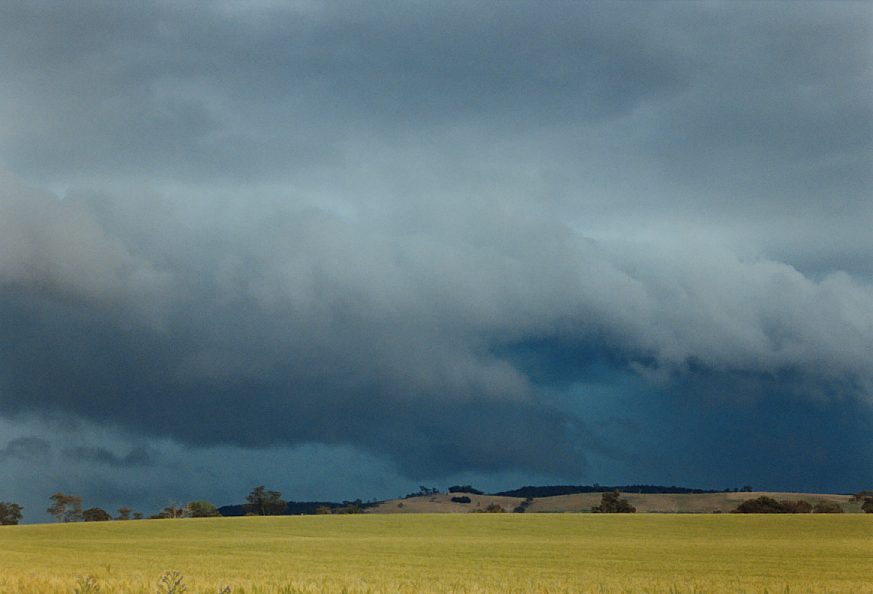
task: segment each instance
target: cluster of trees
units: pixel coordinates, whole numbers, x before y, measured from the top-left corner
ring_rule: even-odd
[[[440,493],[440,489],[433,487],[429,487],[421,485],[418,491],[410,493],[404,496],[404,500],[405,499],[424,496],[431,496],[436,495]]]
[[[530,505],[533,503],[533,498],[528,497],[512,511],[518,513],[525,513]]]
[[[184,505],[172,503],[148,519],[214,517],[222,515],[221,510],[230,515],[284,515],[290,513],[289,503],[282,499],[282,492],[266,489],[263,484],[251,489],[244,505],[219,509],[207,500],[195,500]],[[144,518],[143,514],[125,506],[118,508],[116,518],[100,507],[83,508],[81,497],[57,492],[49,496],[52,504],[46,511],[60,522],[127,520],[138,520]],[[819,501],[814,504],[802,500],[790,501],[778,501],[766,495],[741,502],[732,513],[844,513],[843,508],[835,501]],[[352,514],[361,513],[376,502],[365,503],[359,499],[342,503],[306,502],[296,505],[303,508],[296,513],[337,514]],[[602,493],[600,505],[590,508],[593,513],[634,513],[637,509],[622,497],[619,489]],[[22,518],[23,507],[15,503],[0,501],[0,525],[16,525]],[[468,485],[456,485],[448,488],[449,494],[456,494],[450,501],[457,503],[471,503],[471,498],[466,494],[483,495],[483,492]],[[867,513],[873,513],[873,490],[854,493],[850,501],[861,504],[861,509]],[[435,495],[441,492],[436,488],[421,486],[418,492],[408,494],[406,498]],[[473,510],[478,512],[497,513],[506,511],[500,505],[493,503],[484,508]],[[512,511],[518,513],[524,513],[532,502],[532,496],[528,495],[525,501]],[[543,489],[587,489],[587,487],[555,487],[541,488],[527,487],[526,490]],[[740,491],[751,491],[751,486],[744,486]]]
[[[59,522],[100,521],[108,521],[114,519],[107,511],[98,507],[83,509],[81,496],[67,495],[61,492],[57,492],[50,496],[52,504],[46,511]],[[143,513],[135,512],[129,507],[123,506],[118,509],[118,515],[115,519],[120,520],[143,519]]]
[[[45,510],[59,522],[89,522],[119,520],[144,520],[144,515],[127,506],[118,507],[116,518],[101,507],[84,508],[81,496],[56,492],[50,496],[51,505]],[[248,515],[281,515],[287,513],[287,503],[281,499],[281,492],[268,490],[262,485],[254,488],[246,498],[247,502],[244,507]],[[195,500],[186,504],[170,503],[156,514],[149,516],[149,519],[166,519],[216,517],[221,516],[219,509],[212,503],[206,500]],[[16,525],[22,518],[23,508],[18,504],[9,502],[0,502],[0,525]]]
[[[861,502],[861,506],[862,510],[866,513],[873,513],[873,491],[867,490],[858,492],[851,497],[850,501],[857,502]]]
[[[620,497],[620,491],[615,491],[602,493],[600,506],[593,506],[590,512],[597,513],[636,513],[636,508],[630,504],[627,500]]]
[[[0,525],[17,525],[22,517],[22,507],[16,503],[6,502],[0,502]]]
[[[281,498],[281,492],[266,489],[262,484],[253,489],[246,498],[246,503],[244,506],[247,515],[257,515],[261,516],[276,515],[284,515],[288,508],[288,503]]]
[[[831,501],[820,501],[813,505],[806,501],[800,500],[789,500],[779,501],[767,496],[763,496],[756,498],[743,501],[732,513],[843,513],[843,509],[838,503]]]

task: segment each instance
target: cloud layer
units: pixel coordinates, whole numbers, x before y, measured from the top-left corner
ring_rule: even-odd
[[[725,435],[751,420],[740,413],[707,414],[743,403],[777,419],[779,401],[795,411],[782,434],[801,432],[811,406],[842,407],[869,421],[873,392],[873,204],[869,200],[873,130],[870,96],[872,14],[869,5],[577,4],[548,8],[526,3],[395,6],[227,4],[31,4],[0,8],[0,124],[0,359],[0,413],[8,418],[81,419],[140,439],[164,439],[199,447],[350,447],[388,461],[408,478],[515,472],[582,481],[601,460],[634,457],[624,446],[632,431],[608,433],[605,417],[665,428],[672,422],[653,413],[646,420],[626,408],[628,381],[668,409],[692,398],[711,433]],[[67,450],[101,469],[148,463],[149,449],[136,444],[116,451],[84,439]],[[614,386],[587,414],[594,384]],[[26,452],[10,441],[0,463]],[[859,461],[852,471],[873,478],[873,465]]]

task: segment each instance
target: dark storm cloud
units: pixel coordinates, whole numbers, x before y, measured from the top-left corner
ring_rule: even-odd
[[[727,375],[797,373],[808,389],[839,383],[847,396],[869,398],[872,290],[839,273],[816,283],[786,265],[768,261],[743,262],[728,252],[698,250],[694,259],[678,264],[670,253],[643,256],[605,250],[550,222],[503,216],[499,237],[487,232],[462,246],[436,237],[396,237],[315,209],[274,214],[267,220],[236,222],[236,231],[250,224],[249,233],[229,246],[207,237],[189,236],[186,254],[165,253],[163,245],[175,245],[173,216],[153,222],[137,218],[146,228],[161,227],[170,241],[123,246],[112,230],[126,225],[104,210],[102,227],[88,214],[95,203],[79,198],[53,208],[81,209],[82,217],[68,217],[67,236],[90,246],[92,231],[153,273],[120,275],[113,265],[94,271],[90,260],[58,259],[49,279],[10,275],[0,311],[3,321],[4,410],[59,410],[198,445],[229,443],[255,447],[286,443],[350,443],[390,456],[410,475],[422,467],[441,472],[526,468],[569,477],[585,468],[584,452],[604,448],[582,421],[558,411],[538,389],[538,380],[502,352],[520,341],[562,339],[582,343],[589,352],[612,351],[612,367],[633,369],[656,382],[670,382],[703,368]],[[30,262],[44,247],[28,243],[10,251]],[[135,289],[143,278],[158,279],[160,292]],[[93,293],[78,288],[84,266],[96,289]],[[43,208],[39,201],[19,200],[14,208]],[[584,373],[586,350],[574,356]],[[75,243],[60,249],[74,254]]]
[[[147,449],[142,447],[134,448],[126,454],[120,455],[103,447],[94,447],[77,446],[77,447],[64,449],[63,454],[68,461],[80,463],[94,463],[116,467],[135,467],[148,466],[153,464],[152,456]]]
[[[2,448],[0,448],[0,462],[4,462],[11,459],[15,459],[30,462],[43,462],[50,456],[51,450],[50,444],[45,440],[41,438],[32,436],[12,439]]]
[[[559,4],[449,4],[212,5],[161,3],[8,3],[0,9],[0,161],[13,172],[0,177],[0,410],[9,415],[65,413],[138,434],[203,446],[353,445],[393,460],[406,476],[518,470],[574,478],[585,472],[587,454],[615,455],[617,445],[556,395],[575,383],[636,374],[662,395],[674,390],[717,406],[726,391],[738,400],[765,400],[788,385],[795,402],[850,400],[864,416],[873,397],[873,263],[871,187],[870,7],[862,4]],[[110,449],[85,444],[69,449],[93,464],[120,468],[132,461]],[[42,188],[65,189],[61,200]]]

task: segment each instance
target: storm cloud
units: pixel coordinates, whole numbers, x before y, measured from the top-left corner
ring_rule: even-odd
[[[653,436],[676,420],[649,412],[629,395],[642,393],[669,410],[695,410],[710,434],[724,437],[754,423],[746,410],[774,420],[775,452],[823,406],[835,420],[855,410],[851,436],[868,430],[873,398],[873,203],[869,199],[873,130],[870,96],[872,11],[866,4],[526,4],[328,4],[33,4],[0,8],[0,123],[0,398],[0,413],[8,419],[76,419],[141,440],[164,440],[202,449],[232,447],[247,451],[312,445],[354,449],[387,461],[405,478],[515,473],[584,481],[608,459],[638,473],[635,459],[653,444],[629,446],[634,422]],[[151,463],[147,448],[109,449],[86,440],[63,451],[108,469]],[[873,479],[873,462],[860,453],[839,477],[820,468],[821,485]],[[703,467],[684,460],[688,480],[717,481]],[[773,481],[798,486],[800,473],[778,477]],[[827,431],[815,446],[829,459]],[[671,462],[651,462],[669,475]],[[606,429],[625,418],[625,430]]]

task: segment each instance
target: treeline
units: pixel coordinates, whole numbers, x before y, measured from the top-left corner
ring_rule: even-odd
[[[123,521],[128,520],[193,518],[226,516],[271,515],[357,514],[380,503],[374,500],[367,502],[358,499],[339,503],[326,501],[284,501],[280,491],[270,490],[261,485],[252,489],[244,504],[218,507],[206,500],[194,500],[185,504],[171,503],[155,514],[147,516],[126,506],[119,507],[114,516],[100,507],[84,507],[80,496],[58,492],[50,495],[51,505],[46,511],[59,522]],[[523,498],[524,502],[511,511],[524,513],[535,498],[582,493],[603,492],[601,504],[590,509],[596,513],[632,513],[636,510],[619,494],[692,494],[725,492],[719,491],[650,485],[634,485],[618,487],[607,487],[595,484],[590,486],[528,486],[492,495]],[[767,496],[761,496],[741,503],[732,513],[840,513],[844,511],[838,503],[831,501],[820,501],[813,504],[806,501],[779,501]],[[0,501],[0,525],[16,525],[23,518],[23,507],[16,503]],[[469,485],[455,485],[447,489],[454,503],[470,503],[471,499],[467,494],[482,495],[486,493]],[[862,511],[873,514],[873,491],[866,490],[852,495],[850,501],[861,504]],[[408,494],[406,498],[438,495],[440,489],[421,486],[418,492]],[[498,512],[507,511],[498,505],[492,504],[487,508],[475,511]],[[733,491],[752,491],[751,487],[747,486]]]
[[[779,501],[767,496],[762,496],[757,498],[746,500],[736,507],[732,513],[751,513],[755,514],[768,513],[794,514],[801,513],[844,513],[843,509],[838,502],[830,501],[820,501],[813,504],[803,500],[785,500]],[[873,492],[863,491],[853,495],[850,501],[861,503],[861,509],[866,513],[873,513]]]

